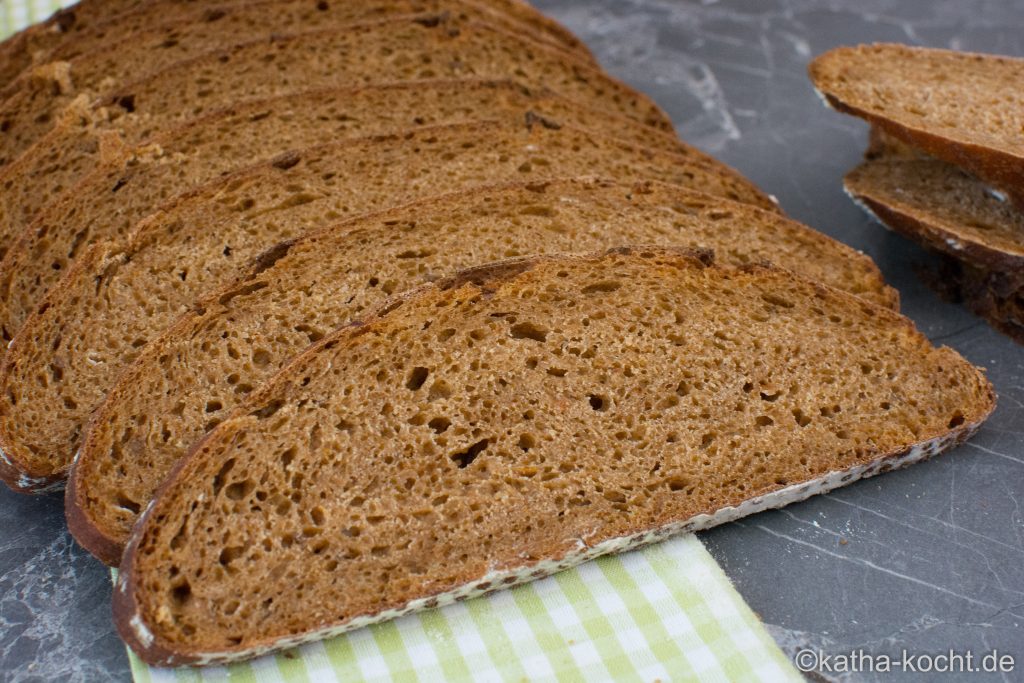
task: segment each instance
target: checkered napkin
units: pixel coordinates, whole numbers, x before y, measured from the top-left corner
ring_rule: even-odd
[[[204,669],[151,669],[129,653],[136,682],[243,681],[247,682],[504,680],[615,681],[797,681],[802,680],[700,542],[689,534],[637,551],[597,560],[548,578],[472,600],[415,614],[248,663]],[[70,3],[65,0],[0,0],[0,38],[7,35]]]
[[[202,669],[151,669],[130,654],[133,673],[138,683],[229,681],[261,682],[354,681],[645,681],[693,681],[731,683],[747,681],[802,681],[695,535],[683,535],[638,551],[598,559],[551,577],[475,599],[411,615],[248,663]]]

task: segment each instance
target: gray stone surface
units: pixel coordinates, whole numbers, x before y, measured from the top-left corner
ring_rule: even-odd
[[[942,302],[919,282],[914,270],[929,259],[921,250],[867,220],[841,193],[840,178],[857,161],[866,141],[864,124],[822,108],[808,84],[804,69],[809,57],[835,45],[882,40],[1024,55],[1024,7],[1016,0],[867,0],[847,3],[804,0],[753,0],[688,2],[661,0],[544,0],[538,4],[582,35],[609,70],[656,98],[672,116],[684,137],[732,164],[777,196],[788,214],[871,254],[902,294],[904,311],[935,341],[951,345],[975,363],[986,366],[1001,398],[997,414],[971,444],[924,464],[864,482],[781,511],[766,513],[702,534],[702,538],[783,647],[791,651],[810,645],[837,655],[858,647],[876,653],[1000,650],[1017,656],[1017,671],[1004,677],[978,676],[978,680],[1024,680],[1024,351],[958,307]],[[109,583],[106,571],[73,545],[65,532],[60,497],[25,498],[0,489],[0,680],[127,680],[127,659],[109,621]],[[928,679],[898,673],[852,676],[851,680]]]

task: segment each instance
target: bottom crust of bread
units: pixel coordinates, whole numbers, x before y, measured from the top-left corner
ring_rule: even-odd
[[[844,470],[834,471],[815,479],[788,486],[773,492],[749,499],[734,507],[727,507],[631,535],[607,540],[590,547],[583,538],[578,539],[578,548],[560,557],[489,573],[449,591],[414,600],[398,607],[355,617],[311,631],[265,642],[250,648],[218,652],[174,651],[156,642],[155,636],[138,612],[130,582],[135,551],[134,540],[127,548],[113,597],[115,623],[122,638],[146,663],[159,666],[202,666],[231,663],[327,638],[418,611],[442,606],[541,578],[602,556],[639,548],[676,534],[700,531],[769,509],[779,508],[878,474],[901,468],[929,458],[951,448],[973,436],[985,419],[961,426],[939,437],[918,443],[902,451],[883,455],[867,463]],[[152,509],[152,502],[140,520],[141,525]]]

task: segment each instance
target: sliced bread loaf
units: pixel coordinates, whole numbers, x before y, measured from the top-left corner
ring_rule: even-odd
[[[843,112],[861,117],[896,138],[904,141],[934,157],[957,165],[1007,193],[1024,207],[1024,111],[1024,60],[1012,58],[892,44],[876,44],[837,48],[817,57],[809,67],[810,77],[829,105]]]
[[[7,190],[0,204],[7,212],[4,239],[14,242],[0,267],[0,333],[9,341],[49,287],[56,282],[87,243],[122,235],[136,222],[172,195],[236,169],[290,150],[332,140],[452,122],[501,117],[509,126],[574,124],[626,140],[642,141],[692,158],[709,159],[670,135],[616,115],[590,109],[550,93],[535,94],[510,82],[434,81],[304,93],[243,104],[151,138],[136,151],[114,143],[106,145],[106,161],[83,182],[62,194],[56,192],[85,170],[89,158],[98,158],[96,135],[111,135],[74,122],[65,128],[77,145],[69,147],[67,136],[53,136],[14,164],[19,174],[7,178]],[[49,200],[47,207],[26,232],[25,215]],[[41,177],[27,171],[33,159]]]
[[[0,374],[0,448],[6,456],[0,463],[0,477],[21,489],[37,489],[63,479],[91,410],[100,402],[122,368],[133,362],[141,347],[175,319],[201,293],[230,281],[249,260],[267,247],[355,215],[451,190],[493,183],[595,173],[617,181],[662,180],[730,198],[742,197],[773,206],[746,181],[699,157],[691,158],[626,145],[604,136],[564,126],[554,129],[538,126],[480,123],[447,126],[336,144],[284,155],[272,162],[197,189],[146,220],[128,245],[86,249],[59,285],[52,289],[9,346]]]
[[[245,658],[544,576],[590,558],[781,506],[938,453],[971,435],[993,408],[993,391],[981,372],[948,348],[936,349],[899,314],[771,267],[719,267],[685,254],[638,247],[601,256],[534,258],[474,269],[397,298],[364,320],[330,334],[283,369],[196,446],[163,487],[133,533],[114,592],[115,619],[122,637],[145,661],[155,664],[211,663]]]
[[[468,77],[513,78],[532,86],[546,85],[565,96],[671,129],[668,119],[651,101],[570,54],[483,22],[455,20],[446,14],[422,14],[257,40],[175,64],[151,73],[140,82],[120,86],[108,101],[144,117],[155,113],[163,121],[181,121],[247,99],[271,96],[304,89],[403,80]],[[13,159],[53,127],[53,118],[75,92],[67,69],[59,63],[47,67],[53,77],[46,79],[37,69],[34,87],[22,89],[0,106],[0,149],[6,162]],[[49,105],[55,90],[68,95],[58,95],[59,104]]]
[[[246,395],[307,345],[396,293],[472,265],[523,254],[606,248],[620,242],[713,248],[727,263],[738,264],[769,261],[891,307],[896,299],[869,258],[808,228],[754,207],[657,183],[630,186],[603,181],[566,180],[485,189],[423,201],[339,225],[295,242],[269,267],[259,267],[229,287],[196,303],[187,315],[146,347],[133,365],[125,371],[94,415],[75,462],[67,489],[68,525],[78,542],[108,564],[117,564],[133,523],[167,473],[196,439],[223,419]]]

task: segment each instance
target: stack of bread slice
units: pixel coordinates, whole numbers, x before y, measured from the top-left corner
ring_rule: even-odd
[[[24,493],[64,488],[69,528],[83,547],[121,570],[114,608],[120,632],[146,661],[162,664],[207,663],[243,658],[547,574],[589,558],[782,505],[937,453],[971,436],[994,407],[994,393],[981,372],[949,348],[935,349],[898,310],[898,298],[868,257],[784,216],[772,199],[737,172],[674,137],[670,119],[652,102],[601,71],[578,38],[519,0],[259,0],[221,5],[187,0],[87,0],[0,45],[1,230],[0,328],[8,344],[0,373],[0,478]]]
[[[810,66],[811,79],[829,104],[840,111],[862,117],[873,125],[866,160],[846,176],[845,187],[849,195],[883,224],[944,256],[944,290],[957,296],[994,326],[1024,344],[1024,94],[1024,59],[887,44],[838,48],[819,56]]]

